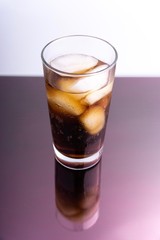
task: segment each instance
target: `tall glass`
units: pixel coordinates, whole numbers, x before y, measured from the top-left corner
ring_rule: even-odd
[[[43,64],[46,90],[53,142],[53,146],[56,158],[62,165],[75,169],[82,169],[90,167],[97,163],[100,159],[102,155],[106,127],[114,80],[115,70],[117,58],[117,53],[114,47],[106,41],[96,37],[81,35],[72,35],[53,40],[43,48],[41,55]]]

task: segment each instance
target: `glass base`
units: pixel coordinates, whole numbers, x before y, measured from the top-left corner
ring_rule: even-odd
[[[70,168],[71,169],[84,169],[89,168],[93,166],[100,161],[102,155],[103,147],[103,145],[100,150],[94,154],[88,157],[80,158],[71,158],[66,156],[59,152],[55,146],[54,147],[54,143],[53,146],[55,154],[56,160],[60,163],[66,167]]]
[[[56,215],[58,220],[62,226],[70,230],[77,231],[81,231],[86,230],[93,226],[97,221],[99,217],[99,209],[97,209],[97,211],[89,218],[85,220],[77,221],[72,221],[68,219],[57,209]]]

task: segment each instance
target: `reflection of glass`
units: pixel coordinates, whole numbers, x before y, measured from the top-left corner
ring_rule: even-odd
[[[94,225],[98,218],[99,214],[99,207],[100,185],[100,171],[101,161],[92,167],[84,170],[80,170],[70,169],[62,165],[57,161],[55,161],[56,166],[55,171],[56,180],[55,178],[56,199],[57,213],[57,217],[61,224],[67,228],[74,230],[84,230],[89,228]]]

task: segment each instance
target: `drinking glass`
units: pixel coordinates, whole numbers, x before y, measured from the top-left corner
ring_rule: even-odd
[[[93,166],[100,160],[102,155],[106,128],[114,81],[115,71],[117,59],[117,51],[110,43],[97,37],[84,35],[71,35],[56,39],[48,43],[43,49],[41,54],[43,65],[46,90],[50,120],[53,142],[53,146],[56,158],[60,163],[69,168],[76,169],[84,169]]]

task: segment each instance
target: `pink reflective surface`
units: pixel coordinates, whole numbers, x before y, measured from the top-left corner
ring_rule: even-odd
[[[95,224],[90,228],[84,231],[73,231],[66,229],[58,222],[56,217],[55,196],[55,169],[48,115],[43,82],[42,78],[9,78],[1,77],[0,82],[0,104],[1,108],[0,131],[1,144],[0,145],[0,240],[61,240],[65,239],[88,240],[90,239],[95,240],[160,240],[160,234],[160,124],[160,78],[116,78],[108,123],[101,169],[100,198],[99,218]]]

